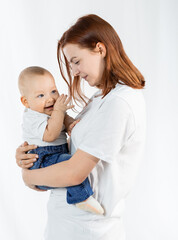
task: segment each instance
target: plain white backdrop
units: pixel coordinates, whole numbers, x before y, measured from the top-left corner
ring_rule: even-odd
[[[140,171],[133,190],[127,200],[125,215],[125,224],[127,240],[178,240],[177,226],[178,222],[178,162],[177,145],[178,101],[177,97],[178,87],[178,19],[177,15],[178,9],[178,0],[118,0],[100,1],[70,0],[66,1],[52,0],[0,0],[0,113],[0,164],[0,239],[7,240],[38,240],[42,239],[46,221],[46,206],[49,192],[39,193],[25,187],[21,177],[21,171],[15,163],[15,149],[22,143],[21,132],[21,123],[23,108],[20,102],[20,97],[17,86],[18,73],[27,66],[36,65],[45,67],[54,75],[60,93],[68,91],[60,75],[57,62],[57,42],[63,32],[82,15],[93,13],[97,14],[111,23],[120,36],[127,54],[133,62],[143,74],[146,80],[146,86],[144,91],[147,107],[147,139],[145,157],[140,167]],[[94,91],[87,86],[86,94],[91,95]],[[73,112],[68,112],[74,116]]]

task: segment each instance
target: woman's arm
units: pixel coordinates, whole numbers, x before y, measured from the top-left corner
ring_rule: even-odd
[[[65,187],[70,186],[77,185],[83,182],[95,166],[98,163],[99,159],[79,149],[78,149],[74,155],[69,160],[44,168],[32,170],[23,169],[22,172],[23,179],[26,185],[30,186],[37,185],[44,185],[54,187]]]

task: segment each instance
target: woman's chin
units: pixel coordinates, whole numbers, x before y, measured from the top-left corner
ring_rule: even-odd
[[[90,86],[93,87],[97,85],[95,84],[91,81],[87,81]]]

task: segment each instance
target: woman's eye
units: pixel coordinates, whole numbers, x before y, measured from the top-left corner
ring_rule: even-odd
[[[36,97],[40,98],[44,97],[44,94],[41,94]]]
[[[75,62],[74,64],[78,65],[80,61]]]

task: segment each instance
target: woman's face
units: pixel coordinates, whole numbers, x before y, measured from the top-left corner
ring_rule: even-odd
[[[67,44],[63,49],[64,54],[72,70],[73,75],[75,76],[79,76],[84,79],[88,82],[90,86],[95,86],[97,87],[101,82],[101,80],[105,65],[105,61],[104,58],[106,54],[105,52],[105,48],[102,43],[97,43],[96,47],[95,49],[91,51],[91,50],[87,48],[82,48],[78,46],[80,45],[74,44]]]

